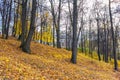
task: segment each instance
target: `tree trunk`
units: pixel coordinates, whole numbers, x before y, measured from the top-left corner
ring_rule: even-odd
[[[35,23],[36,11],[37,3],[36,5],[36,0],[32,0],[32,5],[31,18],[30,28],[29,33],[24,45],[23,45],[22,49],[24,52],[31,53],[30,47],[30,43],[32,39],[33,34],[35,30]]]
[[[3,19],[4,20],[3,23],[4,21],[3,26],[3,33],[1,34],[3,34],[2,38],[5,39],[6,37],[7,27],[8,19],[9,13],[8,15],[9,9],[9,4],[8,6],[6,2],[4,5],[5,5],[4,8],[5,12],[4,10]]]
[[[27,1],[29,0],[24,0],[26,1],[22,0],[22,18],[21,16],[22,24],[22,30],[21,39],[21,43],[20,47],[22,48],[23,44],[24,46],[25,41],[25,37],[26,33],[25,34],[26,28],[26,17],[27,5]]]
[[[55,25],[53,23],[53,32],[52,30],[53,34],[53,47],[55,47]]]
[[[77,5],[77,0],[74,0],[73,3],[73,26],[72,24],[73,28],[73,36],[72,47],[72,51],[71,62],[74,64],[76,64],[77,54],[77,20],[78,16]]]
[[[108,44],[107,46],[108,43],[107,38],[107,32],[105,22],[105,20],[103,20],[104,28],[104,38],[103,42],[104,40],[103,44],[104,43],[103,47],[104,45],[104,50],[105,58],[105,62],[109,63],[108,62],[108,53],[107,48]]]
[[[42,28],[43,30],[43,19],[41,17],[41,28],[40,32],[41,36],[40,42],[42,45],[43,40],[42,42],[43,33],[42,35],[43,31]]]
[[[61,48],[60,39],[60,31],[61,30],[57,29],[56,30],[57,35],[56,33],[57,37],[57,48]]]
[[[71,9],[70,0],[68,0],[68,4],[69,14],[70,23],[68,35],[68,50],[72,50],[72,46],[71,48],[72,44],[72,33],[71,35],[72,31],[72,27],[73,23],[72,13]]]
[[[67,38],[68,35],[68,31],[67,33],[68,29],[68,24],[67,26],[68,22],[66,25],[66,50],[68,50],[68,36]]]
[[[59,4],[58,11],[59,9],[58,14],[57,23],[56,20],[56,16],[53,4],[53,0],[49,0],[49,3],[50,1],[52,11],[50,12],[52,12],[53,20],[53,24],[56,29],[57,41],[57,48],[61,48],[60,39],[60,24],[61,10],[61,0],[59,0]]]
[[[6,39],[8,39],[9,31],[10,24],[11,18],[12,5],[12,0],[10,2],[10,6],[8,18],[7,28],[6,33]]]
[[[118,68],[117,57],[116,53],[115,40],[114,30],[113,25],[112,17],[111,8],[111,4],[110,0],[109,1],[109,10],[110,20],[111,28],[112,38],[113,50],[114,62],[114,69],[117,70],[118,70]]]
[[[92,42],[91,44],[92,41],[91,36],[92,38],[91,33],[92,35],[91,30],[91,26],[92,20],[89,20],[89,53],[92,58],[93,58],[92,51]]]
[[[99,16],[96,20],[97,20],[97,27],[98,35],[97,33],[98,37],[97,41],[98,47],[98,52],[97,50],[98,54],[98,58],[100,62],[101,61],[100,50],[100,33],[99,28],[100,30],[99,22],[99,18],[98,20]]]
[[[81,52],[84,53],[84,45],[83,42],[84,44],[83,37],[83,31],[81,31]]]
[[[61,15],[61,2],[62,4],[61,0],[59,0],[58,15],[57,24],[57,30],[56,28],[57,34],[57,48],[61,48],[60,37],[60,21],[61,17],[60,19]]]
[[[5,28],[4,30],[5,26],[5,17],[6,11],[5,13],[6,8],[5,10],[6,6],[5,7],[6,3],[6,0],[4,0],[3,3],[3,11],[1,12],[2,18],[2,38],[4,38]]]

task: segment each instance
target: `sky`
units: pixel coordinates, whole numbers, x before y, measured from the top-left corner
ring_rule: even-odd
[[[93,3],[96,1],[94,0],[87,0],[86,2],[87,6],[91,8]],[[112,6],[115,7],[117,7],[115,6],[119,4],[120,6],[120,0],[113,0],[117,3],[112,3]],[[107,5],[108,5],[108,1],[110,0],[99,0],[97,1],[101,1]],[[1,15],[0,17],[0,27],[1,25]],[[49,4],[49,1],[46,2]],[[59,0],[55,0],[57,1]],[[80,0],[78,0],[78,1],[79,1]]]

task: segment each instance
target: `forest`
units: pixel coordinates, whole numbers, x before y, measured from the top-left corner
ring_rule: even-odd
[[[0,0],[0,80],[120,80],[120,0]]]

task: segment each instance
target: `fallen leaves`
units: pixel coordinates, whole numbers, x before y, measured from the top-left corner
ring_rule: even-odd
[[[81,54],[78,54],[78,61],[76,65],[70,63],[71,52],[66,50],[62,49],[53,48],[49,46],[36,43],[32,42],[31,49],[32,47],[32,54],[30,55],[23,52],[19,49],[20,42],[14,39],[4,40],[0,39],[0,79],[3,80],[7,79],[10,80],[119,80],[119,79],[118,75],[117,78],[115,75],[117,74],[112,71],[112,66],[109,64],[102,62],[97,61],[85,56]]]

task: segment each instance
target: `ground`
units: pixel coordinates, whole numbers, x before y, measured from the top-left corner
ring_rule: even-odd
[[[83,54],[78,53],[77,62],[77,64],[74,64],[70,63],[71,52],[63,49],[59,49],[44,45],[34,42],[33,41],[31,45],[32,53],[33,54],[29,54],[22,52],[20,48],[19,49],[20,42],[13,38],[8,39],[10,40],[6,40],[0,39],[0,80],[120,80],[120,73],[113,70],[113,66],[111,64],[97,61],[88,57]]]

